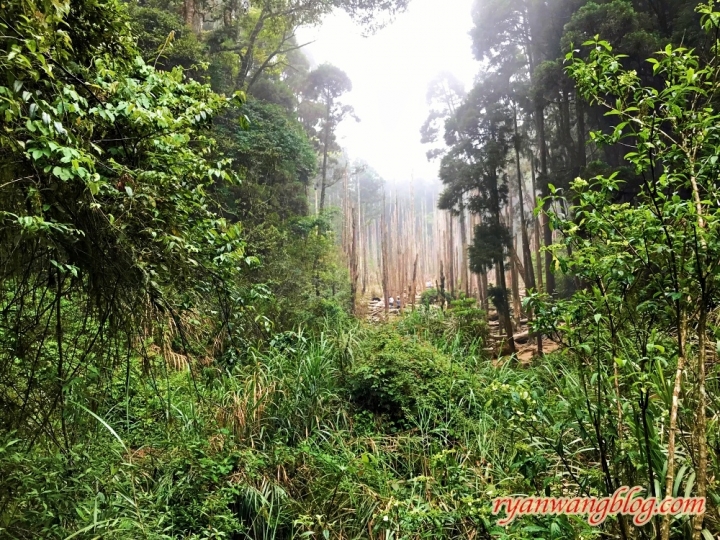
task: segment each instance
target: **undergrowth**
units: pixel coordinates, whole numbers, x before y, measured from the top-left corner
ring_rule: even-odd
[[[560,384],[549,357],[546,369],[527,371],[495,365],[478,354],[482,340],[453,339],[437,329],[458,327],[451,314],[416,312],[393,324],[370,329],[348,319],[328,320],[318,332],[291,331],[275,336],[272,349],[243,356],[245,361],[226,366],[216,363],[172,368],[157,357],[152,365],[132,358],[126,378],[117,376],[106,401],[94,410],[77,405],[74,412],[95,425],[91,433],[64,455],[48,444],[24,454],[11,434],[0,443],[0,470],[5,506],[1,534],[16,538],[237,538],[260,539],[303,538],[558,538],[588,530],[581,522],[561,518],[526,518],[506,530],[497,527],[489,509],[491,497],[513,493],[560,492],[564,483],[562,466],[522,424],[522,414],[548,389]],[[558,399],[557,410],[567,407]]]

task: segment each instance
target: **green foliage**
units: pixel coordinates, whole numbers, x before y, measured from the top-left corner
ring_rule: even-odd
[[[603,108],[616,122],[610,133],[594,132],[591,137],[603,145],[631,141],[625,158],[642,183],[632,203],[619,200],[617,195],[625,181],[617,172],[573,182],[575,220],[552,216],[570,248],[566,257],[555,247],[561,268],[587,285],[569,300],[550,304],[538,296],[531,300],[538,318],[537,327],[561,339],[587,399],[576,430],[582,421],[593,426],[596,436],[588,435],[604,468],[615,471],[606,486],[644,482],[656,493],[676,490],[688,469],[696,475],[694,493],[718,501],[715,464],[705,459],[708,445],[713,444],[716,402],[704,398],[706,392],[714,393],[716,367],[709,363],[707,348],[715,337],[715,313],[718,302],[718,228],[716,163],[720,145],[715,128],[718,118],[714,88],[718,69],[716,57],[706,62],[691,51],[669,45],[648,61],[656,78],[652,85],[645,85],[636,71],[623,67],[624,55],[615,54],[610,44],[597,38],[584,43],[589,49],[586,61],[570,52],[568,69],[587,101]],[[676,519],[675,530],[695,530],[695,537],[717,530],[717,520],[710,512],[704,520]],[[716,32],[717,15],[709,5],[698,7],[707,31]],[[688,436],[692,430],[694,443],[680,451],[676,437]],[[579,398],[574,406],[583,407]]]
[[[299,2],[297,20],[282,11],[283,2],[254,3],[243,16],[234,2],[194,6],[221,11],[211,30],[191,31],[179,15],[179,4],[154,2],[124,6],[112,0],[38,3],[22,0],[3,4],[0,27],[0,358],[0,536],[12,538],[225,539],[330,538],[596,538],[621,535],[619,520],[594,529],[575,517],[526,517],[501,530],[489,510],[492,497],[518,493],[605,495],[618,485],[644,485],[650,492],[707,495],[710,509],[701,524],[682,516],[671,522],[670,538],[718,534],[717,381],[713,350],[718,338],[719,187],[715,57],[669,46],[638,70],[600,38],[590,40],[588,55],[570,54],[568,71],[586,100],[618,122],[592,136],[596,145],[626,145],[625,168],[595,162],[586,168],[598,176],[572,183],[572,213],[549,213],[565,244],[552,249],[560,270],[584,286],[569,299],[531,295],[535,327],[565,345],[536,365],[513,367],[484,357],[488,326],[474,299],[453,299],[444,312],[429,305],[438,291],[424,291],[422,307],[387,325],[367,329],[348,316],[348,271],[335,246],[331,212],[308,218],[305,191],[318,166],[305,128],[322,128],[322,111],[307,100],[295,111],[298,80],[282,70],[278,45],[294,45],[289,33],[298,23],[315,21],[334,3]],[[526,94],[488,75],[448,120],[446,135],[453,147],[442,163],[445,208],[480,213],[486,218],[474,245],[478,270],[504,260],[505,226],[498,219],[507,195],[506,156],[522,137],[513,121],[528,97],[557,105],[549,151],[557,186],[547,185],[556,209],[567,209],[562,194],[572,162],[568,92],[574,88],[553,56],[535,55],[534,90]],[[476,52],[501,72],[518,61],[526,9],[535,18],[536,2],[478,2],[478,28],[498,25],[495,35],[474,33]],[[617,0],[565,13],[567,36],[606,31],[637,55],[651,40],[655,19]],[[348,85],[339,72],[323,68],[314,74],[316,94],[337,97]],[[380,178],[357,166],[362,201],[377,203]],[[378,9],[405,5],[373,1],[336,3],[360,18]],[[715,34],[720,15],[708,4],[698,12],[705,30]],[[548,19],[528,34],[536,45],[557,23]],[[640,183],[632,201],[619,194],[624,181]],[[491,288],[494,304],[507,308],[506,292]],[[205,77],[234,98],[220,96],[199,81]],[[637,534],[657,536],[659,521]],[[237,86],[250,86],[253,97],[247,102]],[[429,140],[435,136],[435,116],[426,127]],[[668,443],[675,436],[671,475]]]
[[[508,307],[507,303],[509,295],[507,290],[503,290],[502,288],[494,286],[490,286],[488,289],[488,297],[499,312]]]
[[[480,273],[488,272],[498,260],[507,258],[507,248],[511,242],[510,234],[507,228],[503,225],[489,224],[480,224],[475,226],[472,244],[468,248],[469,267],[473,272]]]
[[[424,290],[421,295],[421,304],[427,307],[431,304],[438,304],[442,298],[440,292],[436,289],[433,288]],[[447,291],[445,291],[444,294],[446,303],[452,301],[452,295]]]
[[[53,27],[5,26],[3,30],[16,37],[7,41],[3,67],[10,85],[1,88],[6,97],[1,108],[7,126],[0,143],[5,150],[2,175],[11,183],[11,192],[4,197],[2,215],[7,233],[17,235],[19,242],[50,242],[60,251],[55,257],[58,263],[71,265],[96,278],[102,266],[104,283],[119,280],[157,288],[183,281],[199,267],[223,265],[235,268],[242,264],[242,249],[235,230],[213,213],[205,191],[217,181],[232,180],[225,160],[211,163],[209,151],[213,143],[202,130],[228,102],[197,83],[183,81],[182,72],[160,73],[133,56],[130,48],[124,57],[107,51],[113,41],[94,45],[92,37],[64,32],[65,19],[49,17],[44,24],[57,23],[57,32],[66,39],[53,45],[31,42],[26,34],[53,31]],[[75,50],[95,55],[91,65],[67,62]],[[120,19],[112,2],[102,8],[109,25]],[[93,16],[76,12],[86,5],[75,4],[67,13],[68,20]],[[118,28],[117,47],[124,46],[125,34]]]
[[[435,420],[453,417],[460,423],[465,414],[472,415],[477,405],[474,395],[478,392],[477,381],[462,364],[458,365],[440,353],[428,343],[421,341],[416,337],[408,337],[393,331],[379,331],[369,340],[362,359],[356,362],[350,374],[348,383],[352,400],[361,408],[386,417],[402,426],[411,425],[417,415],[428,415]]]
[[[454,355],[459,354],[464,354],[469,357],[465,365],[470,366],[469,359],[474,356],[477,350],[483,348],[489,337],[489,332],[485,312],[477,307],[477,301],[473,298],[465,298],[453,299],[450,294],[446,292],[446,298],[449,308],[443,311],[436,308],[430,309],[430,301],[437,298],[438,294],[435,289],[430,289],[424,292],[423,309],[408,313],[399,324],[402,331],[419,337],[430,342],[441,351],[446,351]]]
[[[169,71],[178,66],[184,68],[186,74],[190,75],[194,78],[202,78],[203,71],[202,66],[208,63],[210,59],[207,53],[207,48],[187,26],[179,15],[158,7],[150,7],[129,3],[129,14],[133,32],[138,48],[146,62],[158,69]],[[219,87],[213,84],[214,89]]]
[[[481,309],[477,307],[477,302],[475,298],[460,298],[451,302],[450,309],[446,312],[450,320],[450,335],[457,335],[466,345],[478,340],[482,343],[488,340],[489,334],[486,317],[486,313]]]
[[[223,156],[230,157],[242,180],[239,185],[230,187],[223,197],[229,204],[228,210],[235,212],[238,218],[246,223],[279,223],[297,215],[303,215],[307,212],[305,190],[316,169],[316,159],[313,149],[299,123],[291,118],[289,114],[278,106],[251,99],[241,111],[229,110],[218,121],[215,127],[219,151]],[[240,123],[246,116],[248,123],[247,129],[239,129]]]

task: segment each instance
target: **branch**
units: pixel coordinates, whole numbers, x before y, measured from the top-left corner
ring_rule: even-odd
[[[290,40],[295,37],[294,31],[290,36],[284,37],[279,46],[271,53],[270,53],[266,59],[256,71],[253,75],[247,87],[248,89],[252,87],[259,77],[268,66],[273,59],[278,56],[304,47],[314,42],[314,40],[301,45],[290,47],[286,49],[282,49],[282,46]]]

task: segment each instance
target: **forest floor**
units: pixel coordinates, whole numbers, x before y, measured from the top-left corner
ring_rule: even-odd
[[[537,342],[529,337],[528,318],[522,318],[514,324],[514,338],[516,345],[516,351],[515,356],[518,362],[523,365],[529,364],[537,355]],[[491,309],[488,313],[488,324],[490,332],[490,339],[485,350],[499,363],[502,363],[510,357],[504,346],[506,339],[501,329],[497,312]],[[361,299],[360,304],[367,310],[363,316],[370,324],[379,324],[386,319],[384,301],[373,299],[369,294]],[[414,305],[410,304],[399,309],[395,307],[389,307],[387,314],[389,319],[400,317],[405,310],[422,309],[421,295],[417,293]],[[544,336],[543,341],[543,354],[552,352],[560,348],[557,343]],[[439,305],[431,304],[430,309],[441,309]]]

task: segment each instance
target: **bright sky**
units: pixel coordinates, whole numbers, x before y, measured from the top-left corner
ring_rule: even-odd
[[[354,25],[344,13],[335,14],[327,18],[321,27],[302,29],[298,37],[301,43],[316,40],[303,49],[313,65],[328,62],[345,71],[353,82],[353,90],[344,96],[343,102],[352,105],[362,122],[347,119],[338,129],[339,141],[353,159],[363,158],[388,181],[407,181],[413,173],[416,178],[432,179],[437,176],[438,162],[427,162],[425,154],[428,147],[421,144],[419,130],[429,111],[426,99],[427,84],[441,71],[450,71],[470,89],[479,65],[472,56],[469,32],[472,25],[471,12],[472,0],[412,0],[408,9],[386,28],[369,37],[362,37],[360,28]]]

